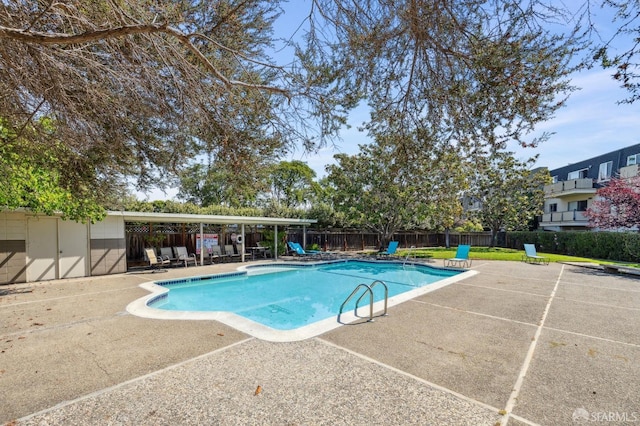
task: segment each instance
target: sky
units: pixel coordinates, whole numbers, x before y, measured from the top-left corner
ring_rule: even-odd
[[[554,169],[640,142],[640,104],[618,104],[627,96],[627,92],[619,87],[618,83],[611,78],[611,71],[595,68],[574,75],[571,80],[573,85],[582,88],[571,94],[564,107],[558,110],[554,118],[539,125],[536,131],[553,133],[548,140],[533,148],[509,147],[521,160],[539,155],[536,167],[546,167]],[[366,134],[357,131],[356,126],[369,117],[365,108],[359,108],[350,118],[351,129],[343,129],[337,147],[327,147],[314,154],[295,153],[290,158],[306,161],[319,177],[325,174],[324,166],[333,162],[333,154],[340,152],[355,155],[358,151],[358,144],[363,144],[369,141]]]
[[[533,135],[545,132],[552,133],[551,137],[545,142],[534,148],[508,147],[520,159],[527,159],[539,155],[536,167],[557,168],[602,154],[640,142],[640,103],[631,105],[619,103],[629,95],[611,76],[613,70],[604,70],[597,65],[591,69],[578,72],[572,75],[571,84],[580,89],[571,93],[564,107],[557,111],[554,118],[539,125]],[[362,107],[352,112],[349,122],[351,129],[342,129],[337,147],[328,147],[321,150],[316,154],[295,153],[289,158],[307,162],[310,167],[315,170],[318,177],[325,175],[325,165],[334,163],[333,155],[337,153],[357,154],[359,145],[370,141],[367,135],[358,131],[357,127],[369,117],[367,109]],[[595,7],[591,10],[593,22],[601,37],[605,38],[612,34],[619,24],[612,22],[612,14]],[[296,7],[291,11],[285,11],[295,19],[303,19],[309,0],[296,0]]]
[[[611,71],[596,69],[576,74],[572,80],[572,84],[582,89],[572,93],[564,108],[558,111],[553,119],[537,127],[539,131],[554,132],[549,140],[532,149],[521,149],[516,152],[521,155],[540,154],[536,165],[553,169],[583,160],[640,142],[640,105],[619,103],[629,95],[611,77]]]
[[[535,155],[539,155],[536,167],[557,168],[602,154],[640,142],[640,103],[632,104],[619,103],[629,95],[611,76],[613,71],[596,67],[576,73],[571,78],[571,84],[580,89],[571,93],[564,107],[557,111],[554,118],[539,125],[535,131],[553,133],[547,141],[534,148],[509,147],[519,159],[527,159]],[[352,127],[341,129],[340,138],[333,146],[325,147],[314,153],[305,153],[300,149],[292,153],[286,160],[303,160],[315,171],[318,178],[324,176],[326,165],[334,163],[333,156],[338,153],[354,154],[358,153],[358,145],[368,143],[369,139],[365,133],[360,132],[356,129],[369,118],[368,110],[364,107],[359,107],[350,114],[349,123]],[[289,3],[295,5],[294,9],[286,11],[284,18],[289,32],[293,32],[291,22],[302,22],[308,10],[309,0],[295,0]],[[138,198],[150,200],[173,199],[177,191],[171,189],[164,193],[158,190],[153,190],[147,193],[137,193]],[[610,16],[601,16],[599,24],[602,30],[606,31],[612,27]]]

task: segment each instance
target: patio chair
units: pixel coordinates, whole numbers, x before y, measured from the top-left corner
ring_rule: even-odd
[[[184,262],[185,267],[188,267],[188,262],[193,262],[195,266],[198,266],[196,254],[190,254],[188,253],[186,247],[182,246],[180,247],[174,247],[174,253],[176,257],[179,262]]]
[[[210,260],[212,264],[214,263],[217,258],[221,262],[225,262],[230,256],[222,253],[221,246],[217,245],[215,245],[211,247],[211,251],[209,255],[210,256]]]
[[[173,251],[171,247],[163,247],[161,248],[160,249],[160,254],[159,258],[163,260],[168,260],[170,264],[176,263],[177,259],[173,256]]]
[[[236,252],[234,247],[233,244],[229,244],[224,246],[224,252],[231,260],[236,259],[240,260],[241,258],[241,254]]]
[[[470,245],[459,245],[457,248],[456,253],[454,258],[444,259],[444,267],[470,267],[472,262],[469,257]]]
[[[389,259],[396,254],[399,243],[398,241],[391,241],[385,251],[381,251],[377,253],[376,252],[376,257],[380,259]]]
[[[528,263],[543,264],[548,265],[550,261],[549,257],[545,257],[537,255],[537,252],[534,244],[524,244],[525,253],[522,257],[523,261]]]
[[[171,261],[160,258],[157,257],[156,253],[154,248],[145,248],[144,251],[145,251],[145,255],[147,259],[149,262],[151,268],[156,268],[161,267],[165,265],[169,265]]]

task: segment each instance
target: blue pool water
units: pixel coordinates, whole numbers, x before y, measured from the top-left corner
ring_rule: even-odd
[[[188,311],[228,311],[277,330],[292,330],[328,318],[337,316],[340,306],[359,283],[370,284],[375,280],[382,280],[387,285],[390,297],[425,286],[460,273],[459,271],[438,269],[426,266],[362,261],[345,261],[315,266],[306,265],[282,267],[251,268],[247,274],[237,274],[233,276],[218,276],[211,279],[198,278],[189,282],[175,283],[168,281],[156,283],[169,289],[168,294],[150,303],[151,307],[165,310]],[[384,287],[378,284],[374,289],[375,302],[384,299]],[[353,310],[358,296],[354,298],[343,311]],[[358,305],[365,308],[368,303],[368,296]]]

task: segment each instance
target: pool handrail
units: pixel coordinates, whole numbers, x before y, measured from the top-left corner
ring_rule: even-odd
[[[409,257],[413,254],[414,261],[416,258],[415,253],[412,251],[417,248],[416,247],[415,245],[412,245],[408,250],[403,263],[403,267],[405,266],[409,259]]]
[[[365,291],[369,294],[370,298],[370,304],[369,302],[370,307],[369,318],[368,322],[373,322],[373,293],[371,288],[366,284],[362,283],[357,285],[355,289],[352,292],[345,300],[340,307],[338,315],[337,320],[340,324],[340,318],[344,307],[359,290],[362,286],[366,289]],[[357,303],[354,313],[357,315]],[[359,300],[362,298],[358,299]]]
[[[380,316],[385,316],[387,315],[388,293],[388,288],[385,282],[381,280],[375,280],[368,286],[371,290],[372,291],[371,295],[373,298],[373,289],[376,285],[381,284],[382,284],[385,290],[384,303],[384,311],[382,315]],[[357,301],[356,300],[355,310],[357,313],[358,306],[361,300],[364,296],[367,293],[363,293]]]

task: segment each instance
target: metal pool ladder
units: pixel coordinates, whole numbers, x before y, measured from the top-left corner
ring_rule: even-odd
[[[355,306],[354,310],[354,314],[357,315],[359,304],[363,297],[367,294],[369,295],[369,317],[368,322],[374,322],[373,315],[373,288],[377,285],[381,284],[385,288],[384,305],[384,311],[381,316],[387,316],[388,296],[388,287],[383,281],[379,280],[375,280],[369,285],[363,283],[359,284],[345,300],[340,307],[339,313],[337,319],[338,322],[340,322],[340,317],[343,311],[344,306],[358,293],[361,288],[364,288],[364,291],[357,300]]]
[[[415,245],[412,245],[409,249],[405,257],[405,259],[403,263],[403,268],[405,266],[412,254],[415,261],[415,253],[413,253],[413,250],[417,248],[416,247]]]

